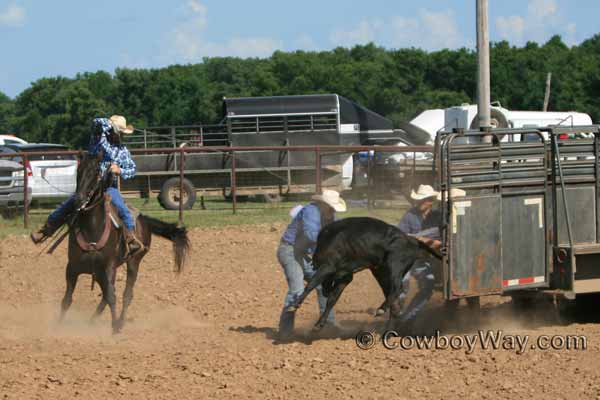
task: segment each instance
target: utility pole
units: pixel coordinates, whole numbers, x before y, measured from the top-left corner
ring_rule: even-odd
[[[480,128],[487,128],[491,127],[490,92],[490,71],[489,48],[488,13],[488,0],[476,0],[477,38],[478,68],[478,119]]]
[[[543,110],[545,113],[548,109],[549,100],[550,96],[551,82],[552,74],[550,71],[547,75],[546,85],[544,101],[543,106]]]

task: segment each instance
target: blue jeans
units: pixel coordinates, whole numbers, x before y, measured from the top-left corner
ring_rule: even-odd
[[[125,226],[129,230],[135,230],[135,224],[133,218],[120,193],[116,188],[110,187],[106,191],[111,197],[111,202],[116,209]],[[62,203],[49,215],[48,220],[51,224],[62,222],[64,218],[73,208],[76,196],[74,194]]]
[[[297,298],[301,295],[304,290],[304,280],[308,281],[314,276],[315,271],[312,265],[309,261],[302,259],[300,260],[296,259],[293,246],[286,243],[281,243],[278,248],[277,253],[278,260],[282,267],[288,283],[288,290],[284,302],[284,309],[288,306],[293,304]],[[321,284],[316,288],[319,311],[321,314],[326,307],[327,299],[323,294]],[[329,322],[335,322],[333,309],[326,320]]]
[[[48,221],[51,225],[55,225],[62,224],[65,216],[70,213],[73,209],[74,204],[76,195],[74,194],[58,206],[48,217]]]
[[[434,289],[435,279],[430,261],[418,259],[413,265],[402,281],[402,292],[399,297],[402,302],[404,302],[409,292],[409,285],[411,276],[414,276],[417,281],[419,289],[408,306],[404,310],[401,317],[401,321],[405,322],[409,321],[413,321],[431,297]]]

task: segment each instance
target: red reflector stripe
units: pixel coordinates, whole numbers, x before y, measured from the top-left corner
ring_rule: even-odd
[[[531,284],[536,283],[540,283],[545,281],[545,277],[543,276],[537,276],[535,277],[527,277],[515,279],[507,280],[503,280],[503,287],[514,286]]]

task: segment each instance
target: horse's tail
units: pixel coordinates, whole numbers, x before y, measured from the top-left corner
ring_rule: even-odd
[[[141,213],[139,217],[143,223],[149,227],[151,233],[162,237],[173,242],[173,248],[176,272],[179,273],[183,270],[184,264],[190,248],[190,242],[185,227],[178,227],[176,224],[164,222],[155,218],[150,217]]]

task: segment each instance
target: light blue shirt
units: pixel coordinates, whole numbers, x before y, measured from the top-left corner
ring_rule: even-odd
[[[321,229],[321,217],[319,207],[313,203],[310,203],[302,208],[288,226],[282,237],[282,240],[292,245],[296,245],[302,237],[307,242],[304,246],[305,248],[303,249],[306,254],[314,254],[316,243],[318,235]]]

